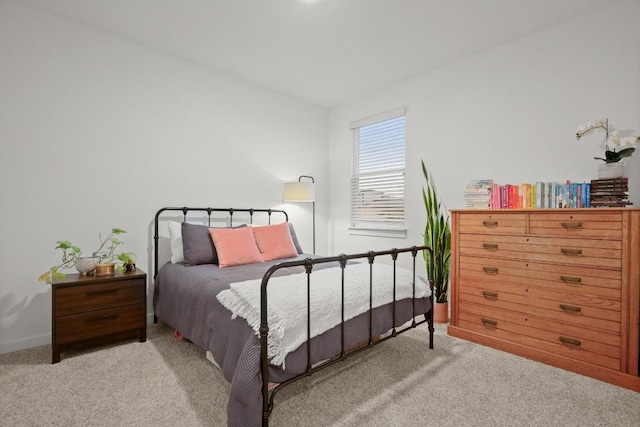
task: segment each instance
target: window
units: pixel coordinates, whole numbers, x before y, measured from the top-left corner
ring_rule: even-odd
[[[353,155],[351,185],[351,209],[350,230],[355,234],[391,235],[401,237],[405,236],[405,161],[406,131],[405,109],[402,108],[352,123],[351,127],[353,134]]]

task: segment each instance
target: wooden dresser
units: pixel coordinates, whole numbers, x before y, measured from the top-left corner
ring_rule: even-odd
[[[59,363],[61,352],[80,347],[108,342],[127,337],[137,337],[141,343],[146,341],[146,273],[138,269],[137,271],[124,273],[118,272],[109,276],[101,276],[70,274],[61,280],[55,281],[52,285],[52,363]]]
[[[448,334],[631,389],[640,392],[639,362],[640,260],[640,209],[622,208],[600,208],[594,209],[492,210],[452,210],[451,320]]]

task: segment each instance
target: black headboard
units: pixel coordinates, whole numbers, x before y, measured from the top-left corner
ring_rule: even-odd
[[[187,221],[187,214],[190,212],[205,212],[207,216],[208,225],[211,225],[211,217],[214,212],[222,212],[227,214],[229,219],[229,226],[233,226],[233,219],[234,213],[240,213],[249,214],[249,224],[253,223],[254,214],[267,215],[267,223],[271,224],[272,214],[282,215],[284,221],[288,221],[288,215],[285,211],[277,209],[232,208],[214,208],[208,207],[204,208],[192,207],[164,207],[157,211],[155,215],[154,224],[154,272],[153,276],[155,280],[159,268],[158,264],[159,242],[159,222],[161,214],[165,212],[181,212],[183,215],[183,221]]]

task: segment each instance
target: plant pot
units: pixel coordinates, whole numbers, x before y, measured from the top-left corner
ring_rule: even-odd
[[[624,161],[623,160],[611,163],[603,163],[599,164],[598,169],[598,179],[610,179],[619,178],[623,177],[625,169]]]
[[[97,259],[92,257],[82,257],[77,260],[75,267],[77,271],[82,275],[88,275],[94,273],[98,264]]]
[[[449,305],[448,302],[441,303],[435,302],[434,306],[434,310],[433,317],[435,323],[448,323],[448,309]]]
[[[115,264],[113,263],[106,263],[102,264],[97,264],[95,272],[96,277],[97,276],[105,276],[114,275],[115,271]]]

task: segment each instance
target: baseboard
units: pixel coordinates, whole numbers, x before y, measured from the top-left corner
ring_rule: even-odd
[[[8,342],[0,343],[0,354],[3,354],[21,350],[27,349],[44,345],[51,345],[51,334],[46,334],[40,336]]]

